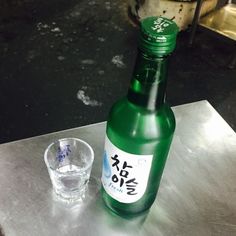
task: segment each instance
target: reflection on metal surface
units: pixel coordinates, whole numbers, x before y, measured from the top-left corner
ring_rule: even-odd
[[[211,13],[201,19],[199,23],[200,25],[209,29],[225,36],[231,39],[236,40],[236,4],[228,4],[222,8]]]
[[[4,236],[3,230],[2,229],[0,225],[0,236]]]

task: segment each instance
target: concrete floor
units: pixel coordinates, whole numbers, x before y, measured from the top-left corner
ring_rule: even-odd
[[[138,29],[130,24],[126,12],[126,7],[117,0],[112,1],[94,0],[69,1],[53,0],[48,3],[31,3],[27,5],[17,7],[15,11],[11,11],[0,19],[0,104],[1,108],[0,119],[0,142],[2,143],[47,133],[80,126],[106,120],[109,109],[115,101],[126,94],[131,76],[136,53]],[[195,39],[194,47],[190,49],[186,46],[190,32],[183,32],[179,34],[176,50],[171,59],[169,69],[169,77],[167,93],[167,100],[172,106],[207,99],[235,131],[236,129],[236,71],[227,69],[227,65],[233,49],[233,42],[227,41],[199,29]]]

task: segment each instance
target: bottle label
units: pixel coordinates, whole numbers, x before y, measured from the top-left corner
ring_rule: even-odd
[[[111,143],[107,136],[105,142],[105,150],[103,160],[102,183],[105,190],[111,197],[120,202],[125,203],[131,203],[135,202],[141,198],[145,192],[147,185],[153,157],[153,155],[141,155],[131,154],[121,150]]]

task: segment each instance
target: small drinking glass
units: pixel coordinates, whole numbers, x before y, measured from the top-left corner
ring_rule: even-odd
[[[68,201],[83,200],[87,187],[90,176],[92,165],[94,158],[94,154],[93,150],[89,144],[82,140],[75,138],[64,138],[56,141],[49,145],[44,154],[44,159],[52,182],[53,188],[55,192],[59,197]]]

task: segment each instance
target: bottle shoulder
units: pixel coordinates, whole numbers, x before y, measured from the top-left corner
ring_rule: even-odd
[[[131,104],[127,98],[123,98],[113,105],[109,115],[108,122],[108,133],[109,129],[113,132],[117,132],[117,135],[130,137],[139,139],[143,137],[145,139],[159,139],[172,136],[175,129],[175,120],[174,115],[171,109],[167,104],[163,104],[160,108],[154,111],[150,111],[142,107]]]

